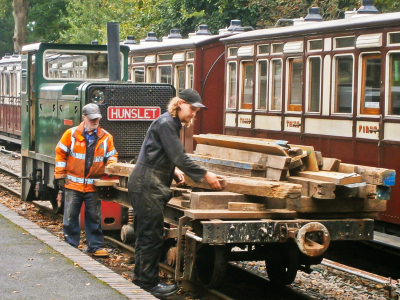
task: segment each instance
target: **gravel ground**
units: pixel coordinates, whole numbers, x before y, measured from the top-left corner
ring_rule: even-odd
[[[399,300],[400,286],[392,286],[392,293],[389,294],[388,288],[382,284],[358,277],[345,272],[321,265],[313,266],[314,271],[310,274],[299,271],[292,287],[317,299],[359,300],[364,299],[372,299],[383,300],[392,299]],[[19,199],[12,198],[6,192],[0,192],[0,202],[12,209],[17,211],[22,215],[63,239],[62,229],[62,225],[59,220],[52,219],[40,213],[33,205],[21,202]],[[108,248],[111,254],[110,258],[106,259],[97,259],[126,279],[132,279],[132,272],[135,260],[124,255],[117,249],[110,248]],[[20,158],[15,155],[11,155],[0,152],[0,166],[5,167],[11,171],[16,173],[20,173]],[[236,262],[236,264],[252,272],[267,278],[264,262]],[[14,190],[18,190],[19,186],[19,181],[2,175],[0,175],[0,182],[12,185]],[[82,242],[79,248],[84,251],[86,247],[84,232],[82,232]],[[202,299],[186,295],[187,300],[196,299]],[[181,294],[185,295],[182,291]]]

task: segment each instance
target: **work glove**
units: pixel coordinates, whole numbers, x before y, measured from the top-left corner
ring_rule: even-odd
[[[64,189],[65,182],[65,178],[59,178],[61,179],[57,179],[58,190],[59,189]]]

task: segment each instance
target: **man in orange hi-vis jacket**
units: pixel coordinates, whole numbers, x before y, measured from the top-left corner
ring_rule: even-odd
[[[79,126],[68,129],[63,135],[55,149],[56,153],[55,178],[58,182],[58,186],[65,189],[65,196],[63,226],[63,231],[67,242],[74,247],[78,247],[80,238],[79,214],[81,209],[82,203],[85,203],[85,229],[87,241],[87,252],[99,257],[106,257],[110,254],[103,248],[104,238],[101,226],[101,202],[97,198],[96,188],[93,181],[100,179],[104,173],[105,166],[111,163],[117,162],[117,153],[113,141],[112,135],[98,126],[101,116],[99,107],[95,104],[88,104],[83,107],[83,121]]]

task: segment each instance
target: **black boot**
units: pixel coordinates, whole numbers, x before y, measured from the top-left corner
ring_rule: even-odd
[[[149,288],[142,288],[145,290],[150,293],[154,296],[160,298],[168,297],[174,295],[179,289],[178,285],[176,284],[167,284],[163,282],[161,282],[156,285],[156,286]]]

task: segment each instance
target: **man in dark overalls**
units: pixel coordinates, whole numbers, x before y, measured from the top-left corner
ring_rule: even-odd
[[[159,269],[158,264],[160,260],[164,238],[164,209],[167,203],[172,197],[170,186],[173,179],[179,184],[185,183],[182,171],[188,176],[197,182],[203,179],[215,190],[221,189],[217,175],[202,168],[194,163],[186,153],[180,141],[179,136],[182,124],[190,124],[198,111],[205,107],[199,94],[190,88],[179,93],[179,97],[172,98],[168,106],[168,111],[159,117],[150,125],[140,151],[138,159],[134,169],[129,178],[128,185],[129,194],[134,212],[134,227],[136,236],[135,249],[135,263],[133,283],[141,287],[157,297],[167,297],[177,292],[178,288],[176,284],[169,285],[160,281],[158,275]]]

